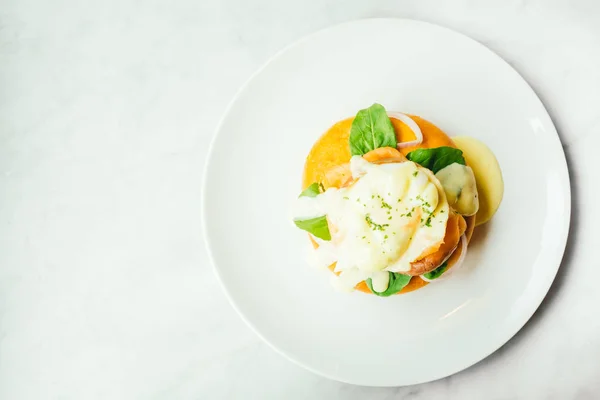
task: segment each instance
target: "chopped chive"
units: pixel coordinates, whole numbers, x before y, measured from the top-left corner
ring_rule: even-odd
[[[378,224],[373,221],[370,215],[371,214],[366,214],[365,219],[368,225],[374,230],[384,231],[386,227],[389,227],[389,224]]]

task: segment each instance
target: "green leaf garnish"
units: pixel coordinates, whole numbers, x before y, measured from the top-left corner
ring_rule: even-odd
[[[359,111],[352,123],[349,139],[350,150],[352,155],[362,155],[367,153],[372,150],[382,147],[396,147],[397,143],[395,132],[392,124],[385,109],[382,105],[375,103],[371,107]]]
[[[431,170],[434,174],[445,167],[454,163],[458,163],[464,165],[466,165],[462,150],[446,146],[428,149],[417,149],[407,154],[408,159],[422,166]]]
[[[303,190],[299,196],[300,197],[315,197],[321,193],[322,191],[321,189],[323,188],[322,184],[317,183],[315,182],[310,185],[304,190]]]
[[[382,292],[378,292],[373,289],[372,284],[372,279],[368,278],[366,281],[367,285],[371,291],[373,293],[378,296],[387,297],[395,294],[401,291],[411,280],[412,276],[406,275],[401,274],[393,272],[387,272],[390,274],[388,288]]]
[[[433,280],[438,278],[446,271],[448,267],[448,263],[444,262],[443,264],[432,271],[431,271],[422,275],[429,280]]]
[[[326,216],[322,216],[303,220],[294,220],[295,225],[299,228],[308,232],[318,238],[325,240],[331,240],[331,235],[329,230]]]

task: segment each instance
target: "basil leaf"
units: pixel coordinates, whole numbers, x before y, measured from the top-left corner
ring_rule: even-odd
[[[294,220],[295,225],[299,228],[306,231],[319,238],[325,240],[331,240],[331,237],[326,216],[317,217],[305,220]]]
[[[299,196],[300,197],[315,197],[322,192],[323,187],[322,184],[316,183],[316,182],[309,185],[304,191],[303,190]]]
[[[394,129],[385,109],[382,105],[375,103],[371,107],[359,111],[354,119],[352,123],[349,139],[350,150],[352,155],[362,155],[372,150],[382,147],[396,147],[397,143],[396,137]]]
[[[438,278],[446,271],[448,267],[448,263],[444,262],[443,264],[432,271],[431,271],[422,275],[429,280],[433,280]]]
[[[367,285],[371,291],[373,293],[378,296],[385,297],[395,294],[401,291],[411,280],[412,276],[400,274],[398,273],[390,272],[388,288],[382,292],[378,292],[373,289],[372,284],[372,279],[368,278],[366,281]]]
[[[441,147],[428,149],[418,149],[406,154],[409,160],[419,164],[424,167],[430,169],[434,174],[445,167],[454,163],[458,163],[464,165],[466,165],[462,150],[446,146]]]

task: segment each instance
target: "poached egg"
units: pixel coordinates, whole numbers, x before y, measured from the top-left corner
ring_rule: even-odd
[[[299,197],[295,213],[297,219],[313,218],[326,215],[331,235],[330,242],[312,237],[319,245],[312,257],[313,263],[320,267],[326,268],[335,263],[333,285],[340,290],[350,291],[360,282],[371,277],[374,290],[383,291],[388,287],[389,272],[407,273],[411,268],[411,263],[436,251],[444,239],[449,212],[449,207],[445,192],[439,181],[431,171],[410,161],[398,163],[375,164],[355,155],[349,163],[353,181],[341,188],[330,188],[315,197]]]

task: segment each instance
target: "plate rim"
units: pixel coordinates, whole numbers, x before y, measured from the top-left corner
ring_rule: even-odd
[[[414,385],[436,381],[456,374],[469,368],[486,359],[501,348],[519,333],[532,317],[546,298],[562,264],[566,251],[571,224],[572,212],[572,193],[569,167],[560,136],[553,120],[542,100],[521,73],[496,52],[474,38],[455,30],[442,25],[412,18],[373,17],[354,19],[320,29],[303,36],[285,46],[271,56],[257,69],[252,73],[236,92],[226,107],[212,134],[211,140],[207,150],[202,177],[201,190],[201,227],[203,239],[208,258],[218,282],[229,303],[244,322],[261,340],[277,353],[293,363],[317,375],[332,380],[353,385],[377,387],[398,387]],[[207,208],[207,185],[212,160],[214,155],[213,151],[224,124],[237,100],[255,78],[261,74],[270,64],[289,50],[323,33],[348,25],[376,22],[387,22],[415,24],[444,31],[472,43],[489,54],[517,74],[519,78],[538,102],[546,116],[552,129],[550,135],[560,150],[560,159],[561,183],[564,183],[563,209],[565,216],[561,227],[562,231],[557,236],[559,245],[554,268],[547,276],[542,295],[528,307],[527,311],[506,337],[492,346],[490,351],[476,357],[460,366],[451,373],[444,373],[433,376],[427,379],[415,380],[410,383],[390,384],[380,384],[352,381],[318,370],[311,366],[301,362],[269,341],[260,331],[239,309],[224,281],[217,267],[212,250],[212,241],[209,236],[206,222]]]

